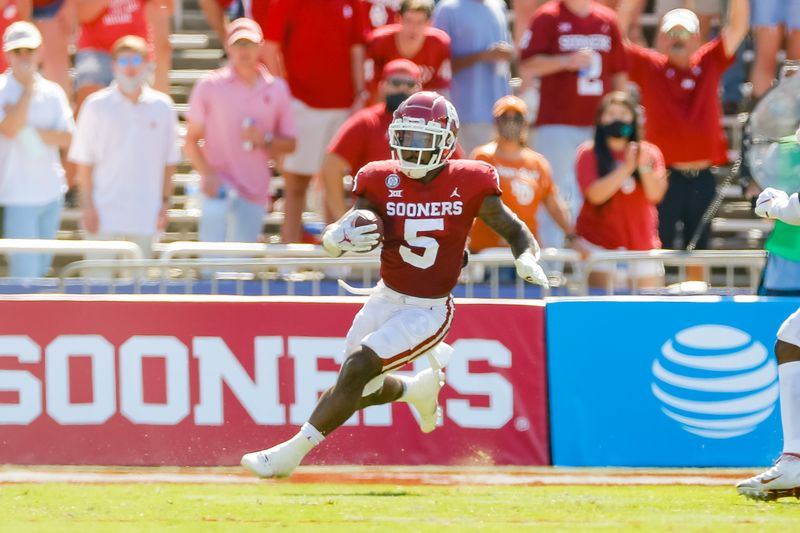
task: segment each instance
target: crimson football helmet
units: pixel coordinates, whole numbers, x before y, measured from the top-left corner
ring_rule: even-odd
[[[402,103],[394,113],[392,122],[389,126],[389,140],[393,160],[397,160],[401,171],[412,179],[420,179],[430,172],[442,166],[454,152],[459,125],[458,115],[452,103],[438,93],[430,91],[424,91],[413,94]]]

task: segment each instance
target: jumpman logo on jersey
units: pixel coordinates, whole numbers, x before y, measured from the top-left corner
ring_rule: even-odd
[[[450,198],[456,197],[459,198],[461,197],[459,193],[458,192],[458,187],[455,187],[450,196]]]

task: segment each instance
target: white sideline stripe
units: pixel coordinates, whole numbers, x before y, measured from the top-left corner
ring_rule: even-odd
[[[389,472],[372,474],[366,473],[347,476],[351,480],[375,481],[390,484],[394,481],[418,479],[422,484],[439,485],[469,484],[476,485],[668,485],[731,486],[736,482],[730,478],[696,475],[626,475],[556,474],[552,475],[470,474],[416,473]],[[47,472],[6,470],[0,472],[0,483],[95,483],[99,484],[120,483],[165,483],[188,484],[255,484],[266,482],[257,478],[243,475],[160,473],[109,473],[87,472]],[[321,483],[336,483],[335,477],[315,481]]]

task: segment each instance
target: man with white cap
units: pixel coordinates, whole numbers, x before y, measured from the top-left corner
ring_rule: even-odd
[[[723,73],[733,63],[736,52],[749,30],[750,9],[748,0],[731,0],[728,18],[718,37],[701,46],[699,19],[691,10],[679,8],[665,14],[660,27],[662,48],[667,53],[661,53],[627,42],[626,47],[630,64],[629,76],[640,87],[642,103],[647,113],[647,139],[662,150],[668,170],[669,188],[659,207],[659,235],[663,247],[669,249],[675,246],[677,222],[683,222],[683,247],[690,242],[708,206],[715,195],[716,185],[710,166],[727,162],[727,144],[721,125],[721,105],[718,87]],[[701,234],[697,248],[706,249],[709,243],[709,232],[707,227]],[[703,279],[694,268],[690,275],[695,279]]]
[[[60,215],[66,186],[58,148],[68,148],[74,125],[68,100],[61,86],[43,78],[37,72],[42,38],[36,27],[29,23],[20,21],[9,25],[3,36],[3,47],[10,69],[0,76],[0,158],[3,162],[0,172],[0,203],[4,208],[4,238],[55,238],[60,222]],[[12,277],[30,278],[45,276],[53,256],[46,254],[13,254],[10,259],[10,273]]]

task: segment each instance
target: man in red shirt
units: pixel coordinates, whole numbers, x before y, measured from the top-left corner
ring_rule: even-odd
[[[699,20],[693,12],[685,9],[672,10],[664,16],[660,28],[663,44],[668,53],[664,54],[627,42],[626,49],[630,64],[630,78],[639,85],[642,103],[647,113],[647,139],[661,149],[668,171],[669,188],[659,207],[659,235],[663,248],[675,248],[676,224],[683,221],[683,247],[690,242],[706,209],[715,195],[716,183],[710,167],[727,161],[727,145],[721,126],[721,105],[718,87],[724,71],[733,63],[736,50],[748,33],[750,8],[748,0],[731,0],[728,20],[717,37],[701,47],[699,32]],[[709,232],[707,227],[701,235],[697,248],[708,248]],[[699,273],[695,270],[689,275],[696,279]]]
[[[383,70],[379,91],[383,101],[360,111],[351,117],[344,123],[328,146],[321,173],[326,192],[326,202],[332,217],[338,219],[347,211],[342,186],[344,176],[359,169],[371,161],[388,160],[391,156],[388,144],[387,132],[395,111],[404,100],[421,88],[421,70],[417,65],[406,59],[395,59],[387,64]]]
[[[357,0],[273,0],[265,29],[266,66],[272,73],[286,78],[294,99],[293,107],[297,129],[297,149],[283,160],[285,218],[280,232],[284,243],[301,242],[302,236],[301,218],[306,202],[306,194],[311,178],[320,171],[326,146],[349,115],[364,105],[368,96],[365,87],[363,73],[365,30],[361,14],[362,4]]]
[[[593,0],[552,0],[542,6],[535,12],[528,31],[520,44],[521,71],[524,77],[541,77],[540,104],[534,148],[550,162],[555,182],[570,209],[573,220],[582,204],[582,199],[575,177],[574,166],[577,147],[592,137],[596,111],[601,98],[612,90],[627,90],[627,60],[615,12]],[[546,212],[539,211],[539,229],[542,242],[547,246],[562,247],[564,238],[563,232]]]
[[[400,8],[400,23],[384,26],[373,31],[367,39],[367,49],[366,78],[372,93],[376,95],[379,80],[383,79],[382,70],[389,61],[399,58],[405,58],[411,60],[421,68],[423,90],[434,90],[441,93],[449,88],[451,77],[450,52],[450,37],[444,32],[431,26],[431,16],[433,9],[433,0],[404,0]]]
[[[381,281],[356,317],[346,339],[346,357],[334,386],[322,395],[312,415],[295,437],[269,449],[243,455],[241,465],[261,477],[282,477],[290,475],[308,452],[360,408],[397,401],[409,402],[417,413],[422,432],[434,431],[440,414],[438,394],[445,381],[441,368],[453,349],[442,343],[453,319],[452,291],[461,272],[463,250],[473,222],[477,216],[507,240],[516,259],[518,275],[529,282],[547,286],[547,278],[537,262],[540,248],[526,226],[503,204],[496,170],[486,162],[448,159],[454,151],[459,120],[453,105],[435,92],[420,92],[408,98],[398,109],[388,131],[394,159],[370,163],[357,173],[353,190],[357,198],[355,208],[325,230],[323,242],[328,253],[336,258],[346,252],[365,252],[376,246],[381,236],[375,223],[357,227],[352,224],[364,209],[382,221]],[[388,374],[427,353],[433,367],[410,377]]]

